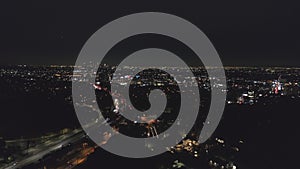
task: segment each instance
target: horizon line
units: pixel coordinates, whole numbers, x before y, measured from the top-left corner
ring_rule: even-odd
[[[237,65],[239,66],[229,65],[225,65],[222,67],[227,68],[296,68],[300,69],[300,66],[284,66],[280,65],[274,66],[275,65],[263,66],[253,65],[245,66]],[[53,67],[75,67],[75,65],[71,64],[4,64],[0,64],[0,67],[9,66],[29,66],[33,67],[36,66]],[[190,66],[191,68],[196,67],[202,67],[204,68],[205,66]],[[213,68],[217,66],[207,66],[207,67],[211,67]],[[133,67],[135,66],[128,65],[128,67]],[[116,65],[107,65],[110,66],[118,66]],[[164,66],[167,67],[172,67],[170,66]],[[173,67],[177,67],[179,66],[175,66]]]

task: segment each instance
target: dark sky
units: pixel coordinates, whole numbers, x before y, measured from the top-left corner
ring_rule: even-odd
[[[69,1],[59,2],[49,1],[46,3],[43,1],[24,1],[20,0],[19,2],[13,1],[1,2],[0,9],[0,65],[13,64],[74,64],[77,56],[81,48],[87,39],[97,30],[110,21],[122,16],[138,12],[152,11],[156,11],[174,14],[186,19],[195,24],[208,36],[219,53],[224,65],[237,66],[293,66],[300,67],[300,35],[299,31],[300,25],[300,2],[294,1],[286,1],[272,0],[264,1],[260,0],[244,1],[212,1],[208,2],[199,0],[195,1],[152,1],[139,0],[137,1],[122,0],[118,1],[98,1],[98,3],[92,3],[85,1]]]

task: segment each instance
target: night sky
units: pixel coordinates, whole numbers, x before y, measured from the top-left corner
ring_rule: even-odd
[[[294,1],[288,1],[270,0],[264,1],[260,0],[244,1],[209,1],[211,2],[197,0],[192,2],[188,1],[145,1],[141,0],[135,1],[127,1],[123,0],[92,3],[85,1],[69,1],[59,2],[49,1],[46,3],[43,1],[20,1],[18,2],[2,1],[0,5],[0,65],[15,64],[31,64],[38,65],[61,64],[74,64],[79,53],[86,40],[97,30],[107,23],[122,16],[138,12],[144,12],[155,11],[173,14],[181,17],[195,24],[207,35],[214,45],[218,52],[225,66],[279,66],[300,67],[300,13],[300,2]]]

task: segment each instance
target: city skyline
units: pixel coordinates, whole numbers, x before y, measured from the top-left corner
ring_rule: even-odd
[[[169,106],[167,105],[163,116],[154,120],[143,118],[147,123],[137,123],[124,118],[123,114],[132,112],[128,101],[123,95],[111,91],[105,77],[113,73],[109,66],[100,67],[99,77],[106,76],[94,82],[88,81],[87,77],[92,76],[94,72],[89,72],[83,67],[73,75],[73,67],[67,66],[0,66],[0,91],[1,95],[0,102],[5,118],[0,121],[2,125],[0,129],[0,168],[12,168],[16,166],[32,169],[43,168],[44,166],[56,168],[96,168],[99,164],[112,165],[114,169],[119,167],[105,158],[108,157],[112,160],[123,160],[122,165],[134,168],[142,163],[138,160],[119,157],[104,151],[101,147],[97,147],[82,130],[73,109],[73,103],[91,113],[99,113],[95,107],[99,107],[105,119],[96,116],[87,121],[87,125],[102,125],[104,120],[113,129],[103,132],[103,140],[100,144],[109,144],[120,133],[136,137],[152,137],[156,139],[164,139],[168,134],[158,137],[159,134],[171,125],[182,125],[173,121],[176,110],[176,100],[178,91],[174,82],[170,79],[168,75],[159,71],[153,74],[156,78],[151,80],[149,74],[145,71],[134,77],[130,75],[134,69],[141,69],[137,67],[125,67],[121,69],[124,74],[115,74],[115,81],[119,89],[129,85],[136,90],[130,95],[139,97],[130,102],[137,106],[147,106],[144,94],[157,87],[172,95]],[[278,130],[287,131],[279,135],[286,137],[297,130],[291,127],[297,122],[297,110],[300,97],[300,68],[225,68],[227,76],[227,91],[226,108],[220,125],[213,136],[206,143],[198,144],[197,139],[208,106],[210,86],[219,87],[218,83],[210,84],[204,68],[193,68],[201,91],[201,109],[196,123],[190,132],[182,130],[177,131],[185,138],[178,144],[167,148],[167,152],[154,158],[168,159],[155,164],[151,158],[144,160],[156,165],[149,165],[149,168],[167,168],[181,166],[188,168],[200,167],[209,169],[222,168],[234,169],[247,167],[266,168],[274,168],[274,166],[284,166],[293,165],[293,163],[285,164],[292,158],[284,158],[281,153],[275,157],[270,156],[279,150],[288,154],[294,151],[283,145],[290,144],[290,139],[284,140],[278,139]],[[71,95],[71,78],[81,85],[89,84],[94,90],[97,97],[98,106],[88,104],[83,101],[90,98],[82,97],[78,103],[73,101]],[[193,94],[188,88],[193,83],[189,83],[185,80],[192,78],[186,74],[186,68],[175,68],[179,72],[175,77],[177,82],[185,85],[179,92]],[[145,148],[150,149],[156,148],[149,144],[145,144]],[[110,96],[115,96],[112,107],[110,100]],[[285,111],[288,106],[290,111]],[[163,68],[167,70],[174,68]]]

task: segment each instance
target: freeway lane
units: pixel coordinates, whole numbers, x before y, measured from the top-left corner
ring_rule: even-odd
[[[32,153],[32,155],[26,156],[22,159],[21,160],[17,160],[11,163],[0,168],[1,169],[14,169],[21,168],[25,166],[35,162],[42,158],[47,154],[48,154],[52,151],[58,150],[60,148],[64,145],[78,141],[84,137],[85,136],[85,132],[81,129],[75,129],[72,133],[62,136],[60,139],[45,143],[34,148],[31,148],[27,151]],[[99,127],[106,123],[100,123],[99,125],[99,121],[97,118],[96,120],[83,126],[83,128],[92,128],[96,126]]]
[[[50,146],[45,145],[40,147],[40,151],[32,155],[28,156],[25,157],[25,159],[18,161],[12,163],[7,166],[6,166],[2,169],[12,169],[21,168],[27,165],[35,162],[42,158],[47,154],[48,154],[51,152],[59,149],[64,145],[75,142],[83,138],[85,135],[83,131],[80,131],[64,139],[57,141],[54,142],[56,143]]]

